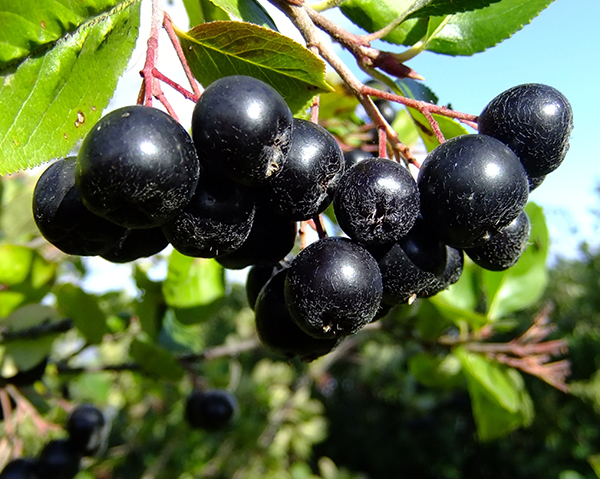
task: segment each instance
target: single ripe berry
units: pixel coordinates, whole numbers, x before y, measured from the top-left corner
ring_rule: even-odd
[[[262,289],[269,280],[279,271],[283,268],[289,266],[287,263],[284,267],[283,262],[272,264],[266,263],[252,266],[248,272],[246,279],[245,288],[247,300],[250,308],[254,310],[256,301]]]
[[[237,402],[234,396],[227,391],[223,390],[202,391],[196,390],[190,394],[187,400],[186,407],[186,419],[191,427],[211,431],[218,431],[230,424],[237,410]]]
[[[361,243],[370,245],[394,242],[406,234],[412,227],[419,212],[419,192],[415,181],[408,170],[396,162],[386,159],[374,158],[364,160],[346,172],[341,179],[334,201],[334,211],[338,222],[343,231],[353,239]]]
[[[285,298],[288,309],[295,323],[308,334],[316,338],[334,338],[354,333],[370,322],[378,311],[382,294],[382,279],[376,260],[365,248],[347,238],[329,237],[310,244],[295,257],[288,270],[285,285]]]
[[[176,250],[185,255],[195,257],[213,258],[231,252],[240,247],[247,238],[251,230],[255,213],[255,204],[253,196],[246,187],[218,177],[203,170],[195,192],[190,202],[177,216],[162,226],[163,233]]]
[[[311,361],[332,351],[339,342],[338,338],[327,339],[315,338],[309,335],[298,327],[291,317],[285,302],[284,288],[287,271],[284,269],[275,274],[265,285],[262,289],[255,304],[255,317],[257,333],[262,344],[271,351],[288,359],[298,357],[303,361]]]
[[[37,464],[35,460],[31,458],[20,458],[9,461],[0,473],[0,479],[39,479],[36,473],[37,469]]]
[[[77,157],[75,179],[78,191],[86,207],[96,214],[127,228],[149,228],[161,225],[173,217],[189,202],[197,183],[199,175],[199,163],[193,143],[187,131],[172,117],[160,110],[140,105],[134,105],[115,110],[103,117],[92,129],[85,138]]]
[[[205,90],[195,106],[192,119],[192,136],[202,163],[208,168],[224,176],[249,186],[258,186],[279,173],[285,162],[290,145],[292,130],[292,113],[281,95],[269,85],[255,78],[241,75],[235,75],[222,78],[210,84]]]
[[[345,167],[345,171],[349,170],[353,166],[366,159],[372,158],[374,157],[373,153],[359,148],[355,148],[344,153]]]
[[[555,170],[563,162],[569,147],[569,140],[573,125],[573,113],[570,103],[564,95],[554,88],[546,85],[533,83],[516,86],[505,91],[493,99],[483,110],[478,119],[479,132],[496,138],[504,143],[519,157],[528,175],[532,177],[543,176]]]
[[[76,161],[74,157],[70,157],[58,160],[50,165],[42,174],[36,184],[33,194],[33,215],[37,226],[44,238],[66,254],[85,256],[91,256],[101,254],[113,246],[125,232],[125,228],[114,224],[103,218],[94,214],[85,207],[75,186],[75,173]]]
[[[264,193],[270,204],[284,216],[290,219],[299,221],[309,219],[325,210],[332,201],[340,179],[344,171],[345,164],[342,150],[333,136],[322,127],[312,122],[300,119],[294,119],[291,143],[286,162],[280,173],[269,182]]]
[[[431,297],[444,290],[459,280],[462,274],[464,263],[464,251],[457,249],[446,245],[446,265],[442,274],[436,277],[434,280],[418,293],[418,296],[425,298]]]
[[[104,435],[105,419],[103,414],[96,406],[89,404],[84,404],[78,406],[71,412],[67,421],[66,428],[69,434],[69,440],[73,447],[83,455],[87,456],[91,456],[97,453],[103,445]]]
[[[499,233],[494,236],[487,242],[479,246],[469,249],[465,249],[465,253],[478,265],[485,269],[493,271],[502,271],[507,269],[514,265],[524,251],[527,245],[531,230],[531,226],[529,218],[524,210],[518,217]]]
[[[40,454],[37,460],[38,465],[37,472],[39,479],[73,479],[80,469],[81,454],[68,439],[59,439],[57,440],[52,440],[45,445]]]
[[[435,230],[438,235],[446,244],[459,249],[473,247],[486,241],[513,221],[522,211],[527,201],[529,188],[526,174],[519,160],[511,150],[498,140],[485,135],[471,134],[453,138],[440,145],[427,156],[421,167],[417,181],[420,194],[422,216]]]

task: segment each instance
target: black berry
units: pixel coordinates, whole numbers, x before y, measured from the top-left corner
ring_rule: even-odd
[[[202,391],[196,390],[190,394],[187,400],[185,413],[187,420],[191,427],[211,431],[218,431],[230,424],[237,410],[237,402],[234,396],[227,391],[223,390]]]

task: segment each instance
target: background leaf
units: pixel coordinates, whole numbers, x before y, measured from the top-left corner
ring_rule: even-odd
[[[505,435],[519,427],[529,425],[533,418],[533,407],[531,399],[525,388],[523,379],[517,370],[504,367],[480,354],[472,353],[462,347],[458,347],[452,352],[461,362],[465,373],[475,421],[479,438],[483,441],[488,441]]]
[[[423,17],[447,15],[462,12],[475,10],[483,8],[500,1],[501,0],[433,0],[432,2],[420,9],[410,16],[415,17]]]
[[[109,332],[106,323],[106,317],[98,305],[98,298],[85,292],[79,288],[72,284],[63,284],[55,291],[58,308],[66,317],[72,318],[76,327],[90,343],[100,343],[104,335]]]
[[[486,8],[470,12],[467,12],[451,16],[445,26],[427,43],[426,50],[449,55],[472,55],[494,46],[510,37],[533,19],[555,0],[529,0],[525,3],[521,0],[503,0]]]
[[[193,74],[205,87],[219,78],[231,75],[248,75],[259,79],[269,84],[280,92],[294,113],[301,112],[314,95],[332,90],[324,79],[325,64],[307,49],[285,36],[271,30],[248,23],[236,22],[213,22],[197,26],[188,32],[177,31],[180,41]]]
[[[243,21],[253,23],[277,31],[277,27],[272,19],[265,9],[257,2],[253,0],[204,0],[207,2],[211,2],[229,14],[231,20]]]
[[[35,166],[57,157],[65,156],[98,120],[113,94],[118,79],[126,67],[136,42],[138,32],[140,0],[125,0],[109,11],[93,18],[80,26],[74,33],[63,36],[44,53],[28,57],[16,66],[0,70],[0,148],[2,155],[0,162],[0,175]]]
[[[130,354],[143,371],[156,377],[167,380],[176,381],[182,378],[184,374],[184,370],[173,354],[155,344],[140,338],[135,338],[130,347]]]

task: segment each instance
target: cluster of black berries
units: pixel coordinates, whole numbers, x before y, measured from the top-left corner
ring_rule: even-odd
[[[509,89],[490,102],[479,117],[480,133],[453,138],[432,151],[424,161],[416,182],[404,166],[386,159],[364,157],[346,171],[338,183],[333,202],[336,220],[348,238],[337,237],[321,239],[303,250],[289,263],[256,266],[251,269],[247,282],[247,296],[255,309],[258,334],[265,345],[280,355],[310,360],[329,352],[345,337],[385,314],[392,306],[411,302],[415,297],[431,297],[458,280],[462,272],[465,252],[479,266],[496,271],[507,269],[515,263],[525,249],[530,233],[530,222],[524,211],[530,190],[541,183],[543,176],[557,168],[565,157],[572,128],[572,110],[566,98],[556,90],[545,85],[528,84]]]
[[[70,413],[66,426],[68,437],[64,439],[57,439],[49,441],[41,451],[37,458],[21,458],[10,461],[0,473],[0,479],[71,479],[76,476],[80,469],[81,458],[96,455],[105,444],[107,433],[107,425],[103,413],[93,405],[85,404],[77,407]]]
[[[530,190],[565,157],[572,125],[572,112],[568,102],[557,90],[540,84],[524,85],[506,91],[490,102],[479,117],[480,133],[453,138],[435,149],[424,161],[416,181],[405,167],[388,159],[366,158],[349,168],[333,135],[314,123],[294,118],[283,98],[269,85],[248,76],[229,76],[216,81],[206,89],[194,108],[191,137],[170,116],[151,108],[133,105],[104,116],[85,138],[76,160],[63,160],[52,165],[40,178],[34,194],[34,216],[43,235],[64,251],[74,254],[98,254],[110,260],[127,261],[159,251],[168,243],[187,256],[213,258],[226,268],[239,269],[253,265],[247,281],[249,304],[255,308],[258,335],[267,347],[285,356],[309,360],[329,352],[344,337],[384,314],[391,306],[436,294],[461,277],[464,251],[478,264],[494,271],[508,268],[516,261],[526,244],[531,226],[523,210]],[[311,219],[331,205],[345,237],[323,238],[302,250],[291,262],[282,262],[295,245],[298,221]]]

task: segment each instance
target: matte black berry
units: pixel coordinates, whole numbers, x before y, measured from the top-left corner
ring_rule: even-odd
[[[35,460],[31,458],[19,458],[8,462],[0,474],[0,479],[38,479],[38,475],[36,474],[37,468],[37,464]]]
[[[193,143],[187,131],[172,117],[160,110],[140,105],[133,105],[113,111],[102,118],[86,136],[77,157],[76,185],[84,203],[91,211],[115,223],[128,228],[147,228],[159,226],[177,214],[189,201],[195,189],[199,174],[199,163]]]
[[[227,391],[223,390],[200,391],[196,389],[187,399],[185,415],[190,427],[212,431],[216,431],[221,430],[231,423],[235,415],[237,408],[237,402],[234,396]]]
[[[310,244],[297,255],[288,269],[285,287],[286,304],[295,323],[308,334],[316,338],[334,338],[354,333],[370,322],[378,311],[382,294],[382,278],[376,261],[366,249],[347,238],[329,237]]]
[[[300,119],[294,119],[291,143],[286,162],[280,173],[269,182],[265,193],[270,203],[284,216],[290,219],[299,221],[309,219],[325,210],[332,201],[339,181],[344,171],[345,164],[342,150],[333,136],[322,127],[312,122]]]
[[[573,125],[573,113],[570,103],[564,95],[554,88],[547,85],[533,83],[512,87],[494,98],[483,110],[478,119],[479,132],[496,138],[506,144],[519,158],[528,174],[532,177],[543,176],[555,170],[563,162],[569,147],[569,141]]]
[[[82,455],[91,456],[97,453],[103,445],[103,441],[105,437],[104,431],[105,425],[105,419],[103,413],[95,406],[91,404],[84,404],[78,406],[71,412],[67,421],[66,428],[69,434],[69,441]]]
[[[339,338],[325,339],[318,339],[311,336],[299,328],[297,324],[293,321],[285,302],[284,287],[287,271],[284,269],[275,274],[263,287],[256,302],[255,309],[256,330],[262,344],[268,349],[276,354],[289,359],[297,357],[304,361],[311,361],[332,351],[339,342]]]
[[[517,218],[499,233],[494,236],[487,242],[477,247],[464,250],[470,259],[483,268],[488,270],[497,271],[502,271],[507,269],[514,265],[526,248],[529,238],[531,230],[531,226],[529,218],[524,211]]]
[[[248,266],[260,264],[272,264],[281,260],[291,251],[294,246],[297,233],[297,222],[277,215],[263,205],[258,205],[250,233],[242,245],[234,251],[216,257],[217,262],[227,269],[242,269]]]
[[[278,174],[285,162],[290,145],[292,130],[292,113],[281,95],[269,85],[255,78],[241,75],[220,78],[208,86],[195,106],[192,119],[192,136],[202,163],[222,175],[234,180],[250,186],[262,185],[270,178]]]
[[[500,141],[485,135],[473,134],[452,138],[439,146],[428,155],[422,164],[418,178],[421,204],[421,214],[445,243],[459,249],[473,247],[486,241],[513,221],[523,209],[527,201],[529,188],[526,173],[516,155]]]
[[[381,244],[393,242],[405,235],[412,227],[419,212],[419,192],[415,181],[408,170],[396,162],[388,159],[374,158],[364,160],[346,172],[340,182],[334,201],[334,210],[337,221],[344,232],[353,239],[364,244]]]
[[[33,194],[33,215],[37,226],[43,236],[52,244],[65,253],[73,255],[90,256],[101,254],[115,244],[124,233],[125,229],[89,211],[84,205],[75,186],[75,170],[76,162],[74,156],[53,162],[42,174],[36,184]]]
[[[255,213],[255,204],[253,196],[245,187],[222,178],[218,178],[203,170],[194,195],[188,205],[174,218],[161,227],[165,235],[174,248],[184,255],[195,257],[213,258],[217,256],[231,252],[240,247],[247,238],[251,229]]]
[[[81,455],[71,442],[66,439],[61,439],[57,440],[52,440],[45,445],[40,454],[37,460],[38,465],[37,474],[40,479],[71,479],[79,472],[80,466]]]
[[[146,229],[127,229],[117,243],[106,252],[101,255],[101,257],[111,262],[118,263],[127,263],[138,259],[152,256],[160,252],[168,246],[168,242],[160,227],[155,227]]]
[[[379,110],[379,111],[386,121],[390,124],[392,124],[397,116],[397,112],[393,105],[393,103],[388,100],[382,99],[374,100],[374,103]]]

